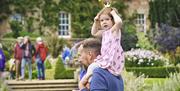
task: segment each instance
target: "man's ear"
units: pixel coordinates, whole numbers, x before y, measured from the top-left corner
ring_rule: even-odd
[[[93,57],[93,52],[91,51],[89,51],[88,54],[91,60]]]

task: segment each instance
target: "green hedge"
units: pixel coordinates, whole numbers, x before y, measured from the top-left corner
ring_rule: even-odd
[[[56,63],[55,70],[54,79],[73,79],[74,77],[74,73],[75,69],[65,69],[64,65],[61,58],[59,56],[59,59]]]
[[[178,67],[128,67],[127,66],[126,71],[134,72],[134,74],[136,74],[138,76],[144,74],[144,75],[149,77],[152,78],[162,78],[169,77],[170,72],[171,73],[180,72],[180,68]]]

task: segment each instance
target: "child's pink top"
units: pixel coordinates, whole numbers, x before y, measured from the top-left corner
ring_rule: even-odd
[[[95,60],[96,64],[97,62],[101,68],[108,69],[108,71],[117,76],[120,75],[121,72],[124,66],[124,55],[122,47],[120,42],[121,40],[121,33],[117,34],[120,36],[116,36],[112,35],[112,31],[106,30],[108,31],[103,32],[102,37],[101,55],[97,56],[97,58]]]

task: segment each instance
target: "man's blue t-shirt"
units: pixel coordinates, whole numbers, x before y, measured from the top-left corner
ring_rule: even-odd
[[[83,79],[83,76],[88,72],[83,68],[82,67],[79,75],[81,81],[82,77]]]
[[[100,68],[96,68],[93,73],[93,74],[90,84],[90,91],[124,91],[124,87],[123,80],[121,77],[122,76],[115,76],[112,74],[107,70]],[[80,91],[89,91],[85,88]]]

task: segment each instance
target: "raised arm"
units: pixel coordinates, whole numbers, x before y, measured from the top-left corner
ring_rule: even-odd
[[[115,23],[111,29],[112,32],[120,30],[120,29],[122,25],[122,20],[117,13],[115,9],[114,9],[110,12],[112,15]]]
[[[99,29],[100,24],[99,19],[99,14],[96,14],[98,15],[94,18],[94,22],[92,26],[91,33],[93,36],[97,37],[101,37],[103,32],[104,31]]]

